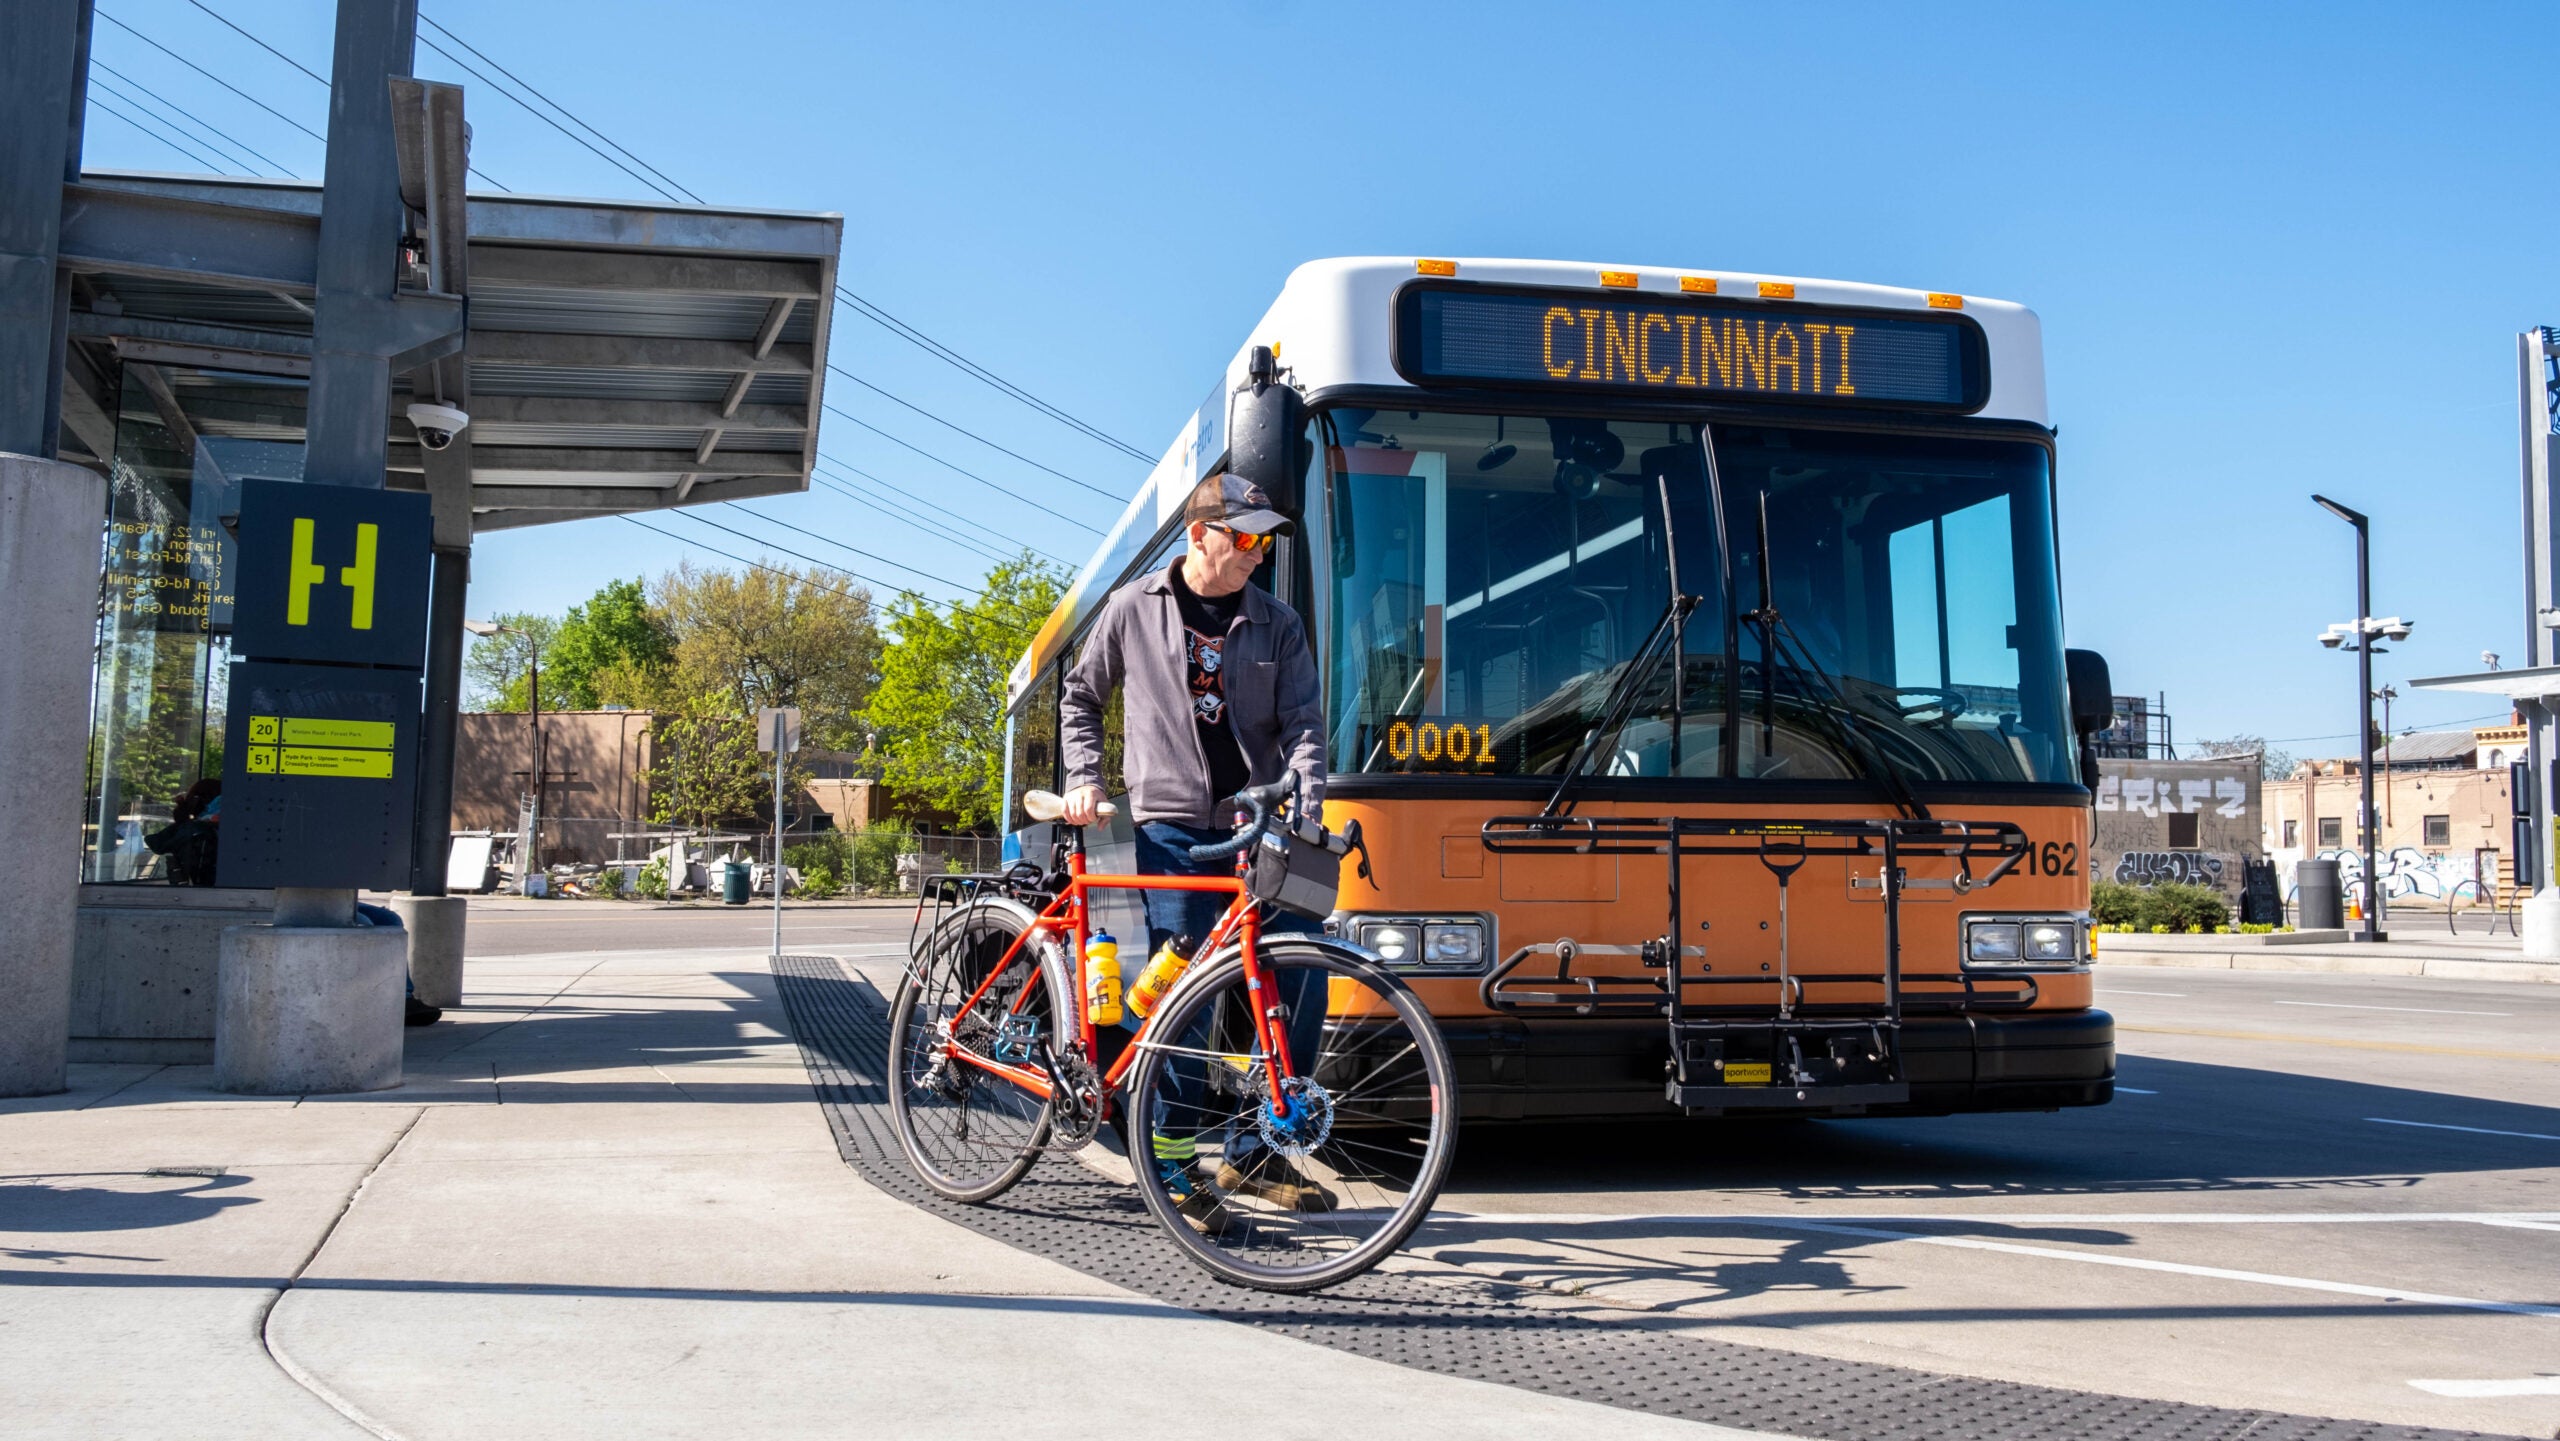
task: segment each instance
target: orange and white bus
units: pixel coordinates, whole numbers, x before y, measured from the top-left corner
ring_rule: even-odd
[[[1329,928],[1409,977],[1447,1037],[1470,1118],[1692,1113],[1923,1114],[2104,1104],[2114,1089],[2113,1022],[2093,1005],[2087,908],[2091,733],[2109,723],[2104,661],[2063,647],[2050,427],[2036,315],[1984,297],[1703,269],[1407,257],[1321,260],[1295,270],[1010,675],[1007,778],[1014,854],[1044,856],[1050,835],[1019,810],[1026,790],[1059,788],[1058,680],[1104,597],[1181,554],[1180,503],[1198,479],[1226,468],[1249,475],[1301,523],[1257,578],[1305,617],[1325,682],[1330,827],[1360,822],[1375,881],[1346,876]],[[1126,808],[1093,863],[1126,865]]]

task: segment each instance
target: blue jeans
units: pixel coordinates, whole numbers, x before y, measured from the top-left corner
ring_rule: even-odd
[[[1293,1065],[1301,1074],[1312,1073],[1320,1046],[1328,1001],[1325,972],[1307,967],[1272,968],[1278,1001],[1288,1009],[1287,1041]],[[1232,857],[1202,864],[1189,857],[1188,847],[1228,840],[1230,831],[1198,830],[1168,822],[1148,821],[1135,826],[1136,871],[1143,875],[1232,875]],[[1195,1056],[1180,1056],[1169,1064],[1150,1130],[1184,1153],[1209,1126],[1205,1124],[1206,1062]],[[1230,898],[1213,892],[1150,890],[1142,893],[1149,927],[1148,957],[1175,935],[1188,935],[1195,946],[1214,929]],[[1267,909],[1260,927],[1261,936],[1317,933],[1318,927],[1303,916]],[[1187,1050],[1209,1050],[1210,1016],[1203,1017],[1170,1043]],[[1226,1136],[1226,1155],[1238,1163],[1262,1142],[1256,1131],[1240,1130]],[[1133,1165],[1140,1162],[1139,1137],[1131,1136]],[[1140,1022],[1134,1015],[1124,1018],[1123,1027],[1134,1032]],[[1144,961],[1127,973],[1132,983]]]

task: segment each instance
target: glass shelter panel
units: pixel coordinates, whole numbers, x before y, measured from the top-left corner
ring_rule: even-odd
[[[225,522],[236,514],[243,479],[300,479],[305,382],[265,376],[146,368],[126,366],[111,477],[95,654],[81,878],[90,882],[214,883],[236,544]],[[193,423],[162,402],[160,393],[185,395]]]

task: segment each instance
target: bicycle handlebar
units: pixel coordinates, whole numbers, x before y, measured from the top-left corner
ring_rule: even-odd
[[[1283,798],[1296,794],[1298,775],[1293,771],[1283,780],[1238,792],[1232,799],[1248,809],[1251,819],[1226,841],[1190,847],[1188,853],[1194,863],[1205,864],[1239,854],[1258,841],[1273,819],[1273,806]]]

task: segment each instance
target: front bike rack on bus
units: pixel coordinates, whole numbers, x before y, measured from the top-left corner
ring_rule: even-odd
[[[1478,990],[1487,1007],[1521,1017],[1664,1018],[1670,1030],[1665,1099],[1692,1112],[1840,1110],[1905,1103],[1911,1096],[1899,1038],[1906,1011],[2025,1007],[2037,994],[2031,977],[1922,979],[1910,995],[1901,972],[1900,906],[1906,889],[1947,887],[1963,894],[2005,878],[2028,854],[2027,834],[2015,823],[1959,820],[1522,816],[1492,818],[1480,831],[1487,851],[1528,855],[1660,855],[1666,857],[1668,930],[1638,945],[1587,945],[1565,938],[1518,948],[1485,977]],[[1753,855],[1780,884],[1777,966],[1718,975],[1706,945],[1682,945],[1682,861],[1708,855]],[[1853,887],[1880,889],[1883,932],[1879,970],[1804,974],[1792,965],[1787,910],[1788,888],[1798,870],[1817,857],[1850,860]],[[1576,969],[1585,957],[1631,955],[1652,975],[1596,974]],[[1915,858],[1953,859],[1953,877],[1914,880],[1904,866]],[[1736,1000],[1730,987],[1774,987],[1775,1003]],[[1873,876],[1857,875],[1858,858],[1877,860]]]

